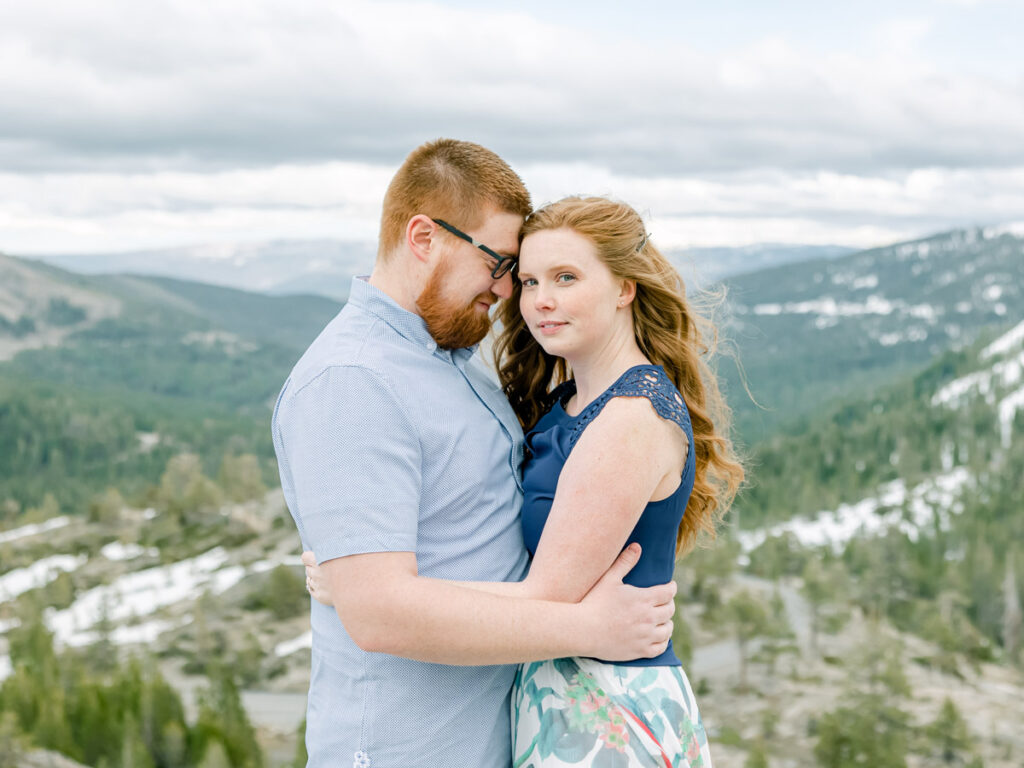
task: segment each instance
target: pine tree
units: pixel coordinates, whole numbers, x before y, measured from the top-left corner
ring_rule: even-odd
[[[799,650],[795,641],[795,635],[789,622],[786,612],[785,603],[777,588],[772,597],[770,605],[770,610],[763,634],[761,645],[754,657],[757,661],[763,662],[767,667],[769,678],[774,681],[777,658],[784,654],[798,654]]]
[[[203,762],[207,759],[211,742],[218,742],[223,746],[230,765],[239,768],[260,768],[263,764],[263,755],[255,736],[255,732],[242,705],[240,695],[232,673],[227,668],[218,668],[210,674],[211,688],[200,698],[200,714],[195,728],[196,752],[204,755]]]
[[[1006,563],[1006,574],[1003,585],[1004,605],[1002,634],[1004,649],[1007,658],[1012,664],[1017,661],[1020,645],[1022,618],[1021,606],[1017,586],[1013,550],[1007,554]]]
[[[17,768],[21,765],[22,747],[22,735],[18,726],[16,716],[11,712],[4,712],[2,706],[2,701],[0,701],[0,768]]]
[[[219,739],[214,738],[207,743],[198,768],[234,768],[236,764],[231,761],[223,744]]]
[[[944,701],[936,720],[925,729],[926,735],[937,753],[937,757],[946,765],[959,764],[966,764],[969,759],[972,746],[971,741],[966,724],[952,700],[947,697]]]
[[[217,480],[229,500],[236,502],[243,502],[261,497],[266,494],[267,489],[263,482],[258,458],[251,454],[244,454],[237,456],[227,455],[223,457]]]
[[[676,612],[674,616],[672,639],[672,646],[674,652],[685,668],[689,667],[693,657],[694,645],[692,629],[689,623],[682,614],[680,607],[681,600],[676,596]]]
[[[120,754],[120,768],[154,768],[153,760],[141,734],[139,723],[130,711],[125,717],[122,730],[122,738]]]
[[[103,493],[94,496],[88,507],[88,518],[91,522],[106,523],[116,523],[126,504],[117,488],[109,487]]]
[[[908,717],[904,712],[887,703],[884,697],[872,694],[854,696],[849,706],[843,706],[825,715],[818,724],[818,740],[813,752],[822,768],[861,768],[866,765],[875,768],[906,768],[907,738],[909,727]]]
[[[745,691],[748,687],[747,679],[748,643],[754,638],[764,634],[769,628],[770,622],[767,614],[760,601],[745,590],[740,592],[728,601],[725,607],[726,614],[732,627],[737,644],[740,660],[740,688]]]
[[[292,768],[306,768],[308,760],[308,753],[305,741],[306,721],[305,717],[297,729],[296,734],[297,742],[294,756],[292,764]]]
[[[767,754],[761,745],[755,745],[749,752],[746,760],[744,764],[744,768],[769,768],[769,763],[767,758]]]
[[[818,637],[821,627],[823,606],[834,598],[832,586],[825,569],[819,560],[813,558],[807,562],[802,575],[803,584],[801,590],[810,607],[811,615],[811,651],[816,654],[818,650]]]

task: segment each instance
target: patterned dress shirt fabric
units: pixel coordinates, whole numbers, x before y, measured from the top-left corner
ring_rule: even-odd
[[[361,553],[413,551],[421,575],[452,580],[521,580],[528,565],[519,520],[522,496],[519,474],[523,451],[523,432],[500,389],[469,350],[439,350],[419,316],[409,312],[362,278],[355,278],[348,302],[297,362],[278,399],[271,425],[284,495],[305,549],[313,550],[318,562]],[[414,766],[504,768],[510,764],[509,693],[516,670],[514,665],[461,667],[424,663],[358,649],[332,608],[311,601],[313,644],[306,738],[310,767],[407,768]]]

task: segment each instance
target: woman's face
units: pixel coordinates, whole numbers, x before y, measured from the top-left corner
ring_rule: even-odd
[[[571,360],[584,358],[600,351],[625,329],[632,333],[627,302],[633,295],[623,281],[616,279],[598,257],[595,246],[585,237],[567,228],[541,231],[528,235],[521,244],[518,272],[521,283],[520,311],[533,336],[547,353]]]

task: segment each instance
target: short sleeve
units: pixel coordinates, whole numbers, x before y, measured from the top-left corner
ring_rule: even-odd
[[[338,366],[329,368],[280,403],[277,419],[281,442],[291,476],[294,504],[293,514],[299,519],[305,545],[312,548],[318,563],[352,554],[415,550],[421,490],[421,448],[416,430],[385,378],[377,372],[358,366]]]
[[[693,440],[691,419],[685,401],[671,380],[661,366],[645,365],[632,367],[626,372],[602,394],[587,406],[571,426],[570,448],[575,445],[586,426],[593,421],[609,401],[616,397],[643,397],[648,399],[657,414],[663,419],[674,422],[682,429],[691,445]]]

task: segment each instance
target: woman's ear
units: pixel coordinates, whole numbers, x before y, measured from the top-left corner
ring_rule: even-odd
[[[618,300],[618,307],[622,308],[631,303],[635,297],[636,293],[636,284],[634,280],[623,280],[621,284],[620,294]]]

